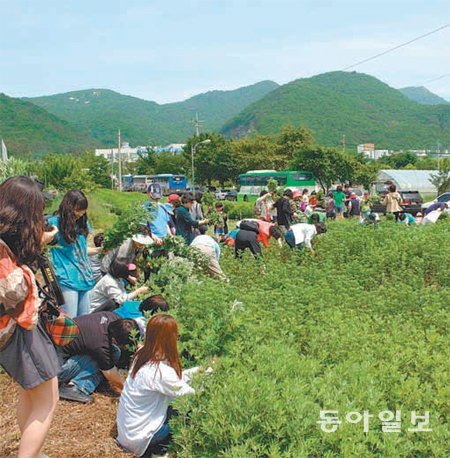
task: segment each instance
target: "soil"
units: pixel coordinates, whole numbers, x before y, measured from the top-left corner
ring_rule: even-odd
[[[114,439],[116,432],[115,421],[118,402],[118,398],[101,393],[94,393],[95,402],[91,404],[82,404],[64,401],[59,402],[51,428],[44,445],[42,452],[52,458],[81,458],[105,457],[110,458],[129,457],[133,455],[124,452],[116,445]],[[6,374],[0,374],[0,458],[16,457],[20,434],[16,418],[17,386]]]

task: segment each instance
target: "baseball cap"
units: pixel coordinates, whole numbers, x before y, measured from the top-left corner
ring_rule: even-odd
[[[152,194],[150,195],[154,198],[161,198],[162,196],[162,192],[161,187],[159,183],[152,183],[148,186],[147,191],[147,193]]]
[[[167,202],[171,203],[177,201],[181,200],[180,199],[179,195],[174,193],[173,193],[169,195],[167,199]]]

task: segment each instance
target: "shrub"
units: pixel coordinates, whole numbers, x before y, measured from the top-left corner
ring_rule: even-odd
[[[205,279],[199,285],[185,284],[180,293],[180,304],[174,311],[181,325],[181,345],[185,365],[208,364],[211,357],[217,358],[214,373],[207,378],[201,377],[196,381],[197,395],[178,399],[175,405],[181,414],[173,422],[175,448],[179,457],[333,457],[340,456],[363,457],[399,456],[411,457],[446,456],[446,385],[449,355],[447,306],[450,289],[450,246],[448,242],[449,220],[433,225],[411,228],[383,222],[377,230],[361,227],[353,221],[339,221],[329,225],[329,231],[318,238],[316,258],[308,252],[298,253],[272,245],[264,254],[264,268],[248,256],[238,263],[225,248],[222,264],[231,281],[226,283]],[[376,417],[370,418],[370,433],[363,433],[361,424],[353,425],[344,421],[336,433],[325,434],[317,424],[320,410],[338,410],[341,421],[347,412],[367,410]],[[402,412],[402,434],[384,434],[376,415],[382,410],[397,410]],[[408,432],[412,410],[430,411],[432,433],[413,433]]]

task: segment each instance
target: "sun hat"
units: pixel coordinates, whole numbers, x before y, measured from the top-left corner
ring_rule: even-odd
[[[302,192],[298,190],[297,190],[293,192],[293,197],[294,199],[302,197]]]
[[[146,246],[151,245],[155,242],[153,240],[149,235],[145,235],[140,233],[132,236],[132,241],[138,244]]]
[[[151,195],[152,198],[158,199],[162,197],[162,192],[161,187],[159,183],[152,183],[148,186],[147,191],[147,193]]]

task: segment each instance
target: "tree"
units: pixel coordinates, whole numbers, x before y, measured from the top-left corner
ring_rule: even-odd
[[[39,178],[44,182],[45,186],[49,186],[58,189],[62,189],[62,184],[64,179],[72,175],[74,170],[81,170],[78,160],[73,155],[57,154],[51,154],[46,156],[38,169]]]
[[[440,169],[437,173],[431,175],[430,182],[436,187],[438,194],[440,194],[449,190],[450,190],[450,160],[448,159],[441,160]]]
[[[239,140],[231,140],[229,145],[230,153],[234,157],[235,165],[236,163],[237,174],[244,173],[250,170],[267,169],[275,169],[277,162],[277,156],[276,152],[277,146],[271,137],[262,135],[256,135],[251,137],[247,137]]]
[[[312,131],[301,126],[295,128],[291,125],[287,125],[281,129],[275,140],[277,145],[277,170],[285,170],[293,160],[295,152],[306,147],[311,145],[313,141]]]
[[[311,146],[300,150],[295,153],[292,163],[293,170],[304,170],[311,171],[322,188],[324,192],[328,191],[332,184],[336,181],[344,182],[345,181],[351,181],[354,169],[354,165],[349,157],[344,153],[334,148],[324,147],[315,147]]]
[[[139,154],[139,158],[136,162],[136,174],[141,175],[150,175],[155,173],[156,161],[156,157],[157,153],[152,148],[148,148],[147,151]]]
[[[155,153],[155,160],[154,173],[157,174],[167,173],[178,174],[186,174],[189,169],[189,164],[183,154],[178,153],[174,154],[175,153],[160,152],[162,153]]]
[[[86,152],[81,155],[80,160],[80,164],[82,169],[87,172],[87,175],[93,183],[100,187],[105,188],[109,188],[111,185],[111,168],[110,164],[107,159],[102,156],[97,156],[92,152]]]

